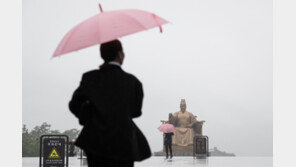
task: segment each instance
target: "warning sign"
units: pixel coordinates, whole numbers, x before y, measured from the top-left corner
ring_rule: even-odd
[[[53,158],[52,159],[56,158],[60,158],[60,157],[57,152],[55,148],[54,147],[50,155],[49,154],[49,158]]]
[[[61,138],[45,138],[43,141],[43,166],[46,167],[64,167],[65,157],[65,139]]]
[[[195,140],[195,153],[199,155],[207,155],[208,153],[208,137],[206,136],[199,136],[201,137],[196,137]]]

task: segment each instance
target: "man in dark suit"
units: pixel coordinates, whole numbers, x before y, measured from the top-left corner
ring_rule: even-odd
[[[69,105],[71,112],[79,119],[79,123],[84,126],[75,144],[85,151],[88,159],[89,167],[109,166],[132,167],[135,161],[140,161],[151,156],[151,152],[147,140],[131,119],[138,117],[142,114],[141,110],[143,97],[143,91],[141,82],[134,76],[123,71],[121,67],[124,57],[122,46],[119,40],[116,40],[102,44],[100,48],[101,56],[104,59],[104,63],[99,70],[95,70],[84,73],[80,85],[74,93]]]

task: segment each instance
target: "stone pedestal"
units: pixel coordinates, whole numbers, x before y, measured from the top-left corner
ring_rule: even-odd
[[[193,151],[193,145],[186,146],[182,146],[172,145],[172,150],[173,152],[184,153],[192,153]],[[165,152],[165,145],[163,148],[163,152]]]

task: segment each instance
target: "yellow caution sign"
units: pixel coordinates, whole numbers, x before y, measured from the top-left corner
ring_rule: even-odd
[[[60,157],[57,152],[55,148],[54,147],[49,156],[49,158],[55,159],[60,158]]]

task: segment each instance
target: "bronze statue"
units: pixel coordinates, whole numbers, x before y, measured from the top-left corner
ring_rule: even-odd
[[[169,115],[169,119],[168,123],[172,124],[174,125],[176,129],[175,134],[173,138],[172,144],[178,146],[188,146],[193,144],[193,140],[194,136],[198,135],[202,135],[202,126],[205,121],[197,121],[196,116],[195,116],[191,113],[187,111],[186,110],[186,104],[185,99],[182,99],[181,102],[180,107],[180,111],[173,113],[175,114],[170,113]]]

